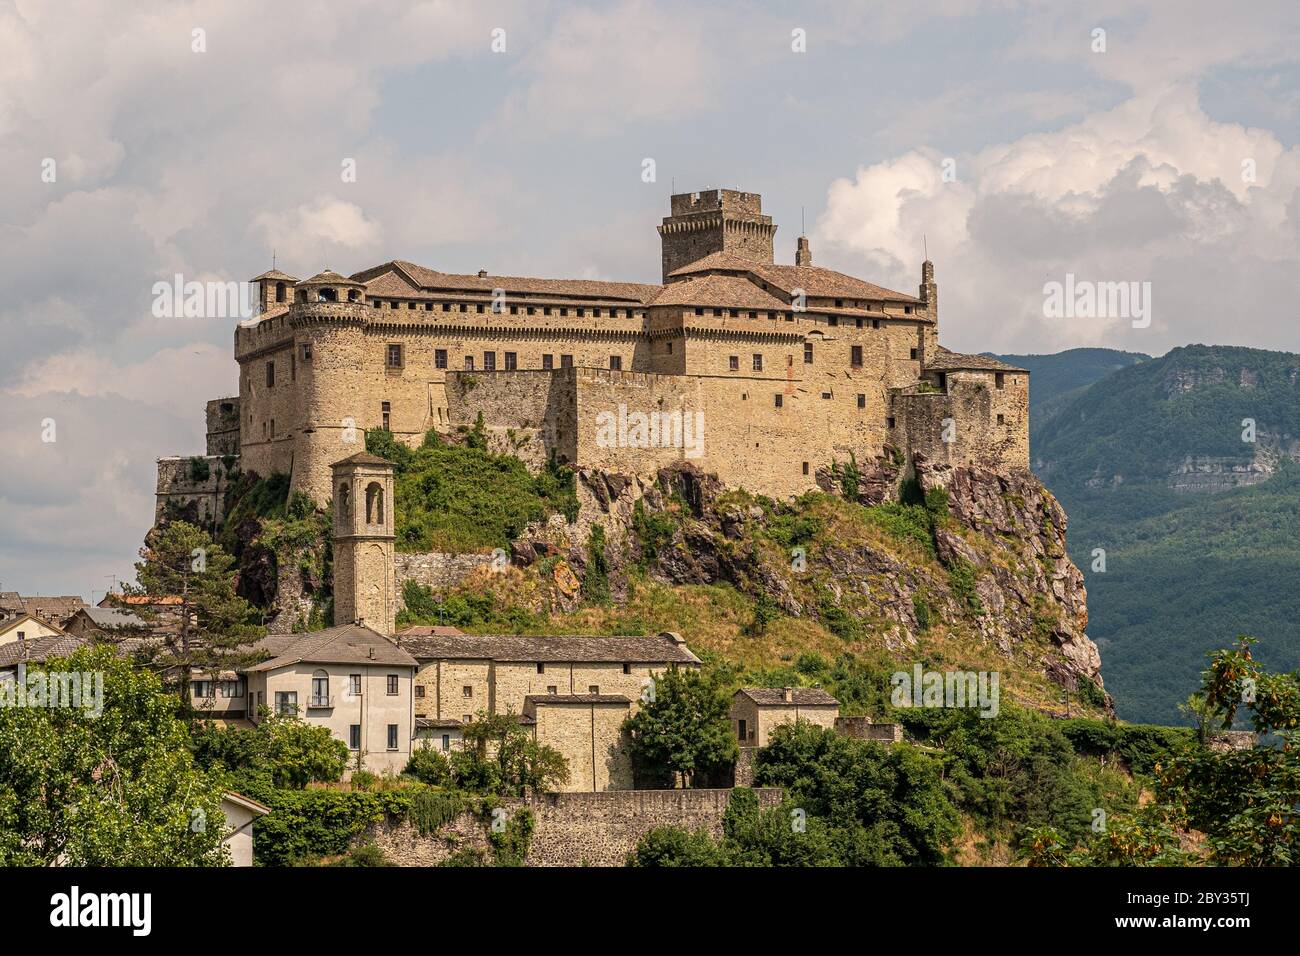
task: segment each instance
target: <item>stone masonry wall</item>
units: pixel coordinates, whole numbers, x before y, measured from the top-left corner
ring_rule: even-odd
[[[526,866],[624,866],[627,855],[646,832],[659,826],[677,826],[692,830],[703,828],[718,839],[731,790],[704,790],[630,791],[548,794],[524,800],[506,801],[503,805],[512,815],[524,806],[531,810],[537,823],[525,860]],[[428,866],[440,864],[458,849],[467,846],[490,852],[484,823],[466,813],[434,835],[422,836],[408,823],[385,823],[373,827],[368,835],[390,859],[402,866]],[[756,789],[760,807],[778,806],[783,796],[780,788]]]

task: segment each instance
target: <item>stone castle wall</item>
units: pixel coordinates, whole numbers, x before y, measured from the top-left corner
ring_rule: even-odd
[[[613,791],[540,795],[526,800],[504,800],[503,807],[512,815],[525,807],[533,813],[536,825],[525,859],[526,866],[623,866],[642,835],[658,826],[678,826],[689,830],[706,829],[715,839],[720,837],[731,790]],[[440,864],[458,850],[467,846],[491,855],[484,822],[465,813],[436,833],[423,837],[408,823],[384,823],[372,827],[368,835],[392,861],[401,866],[428,866]],[[755,790],[761,807],[778,806],[783,794],[779,788],[762,788]]]
[[[1028,376],[1023,373],[1006,373],[1002,389],[996,388],[996,373],[972,371],[948,374],[945,391],[902,390],[893,396],[893,427],[890,438],[896,448],[905,449],[909,459],[918,453],[933,461],[957,466],[970,464],[997,469],[1008,468],[1027,469],[1029,465],[1028,430]]]
[[[225,492],[230,482],[229,471],[238,467],[237,460],[232,461],[228,456],[207,455],[183,457],[168,457],[157,460],[157,480],[155,496],[155,525],[165,518],[184,520],[208,530],[218,526],[224,519]]]

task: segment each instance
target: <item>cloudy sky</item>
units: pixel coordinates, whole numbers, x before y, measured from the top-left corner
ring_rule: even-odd
[[[151,517],[155,458],[203,451],[203,401],[236,391],[230,320],[153,318],[152,285],[161,278],[248,279],[272,264],[303,277],[326,266],[348,273],[396,257],[443,270],[658,281],[658,223],[670,192],[725,186],[760,192],[778,224],[777,261],[791,261],[802,214],[817,262],[912,292],[925,243],[937,265],[944,343],[959,350],[1036,352],[1093,344],[1157,353],[1193,341],[1300,350],[1300,7],[1291,0],[1236,6],[1219,2],[824,2],[447,2],[248,0],[191,3],[0,0],[0,566],[0,589],[100,597],[113,575],[126,578]],[[1085,280],[1151,282],[1152,321],[1044,318],[1043,284],[1070,274]],[[44,420],[56,421],[56,442],[41,441]],[[656,182],[643,182],[644,160],[654,159]],[[345,161],[355,161],[356,182],[341,181]]]

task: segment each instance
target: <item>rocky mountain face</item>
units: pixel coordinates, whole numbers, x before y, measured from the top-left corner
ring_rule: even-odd
[[[566,529],[556,520],[517,541],[514,556],[526,564],[544,556],[558,556],[581,577],[590,558],[583,546],[595,524],[602,527],[612,590],[616,601],[632,568],[644,568],[654,579],[673,585],[726,583],[789,616],[814,618],[830,628],[881,643],[901,659],[937,634],[976,642],[990,654],[1045,673],[1053,682],[1076,691],[1084,681],[1101,691],[1100,656],[1086,633],[1088,616],[1083,578],[1065,549],[1066,515],[1056,499],[1029,472],[1009,474],[917,461],[919,493],[942,508],[897,503],[900,481],[894,457],[888,455],[864,468],[855,503],[828,493],[782,505],[729,490],[688,463],[660,471],[654,480],[592,471],[579,474],[580,520]],[[917,534],[900,536],[890,528],[905,518]],[[809,529],[790,546],[789,527]],[[923,532],[915,530],[920,515],[930,524]]]

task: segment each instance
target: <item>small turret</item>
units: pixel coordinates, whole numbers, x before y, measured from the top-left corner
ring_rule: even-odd
[[[926,258],[922,265],[922,274],[919,293],[923,308],[937,324],[938,318],[938,293],[934,275],[934,263]]]
[[[797,240],[797,246],[795,258],[795,262],[796,266],[810,266],[813,264],[809,244],[809,239],[805,236],[800,236]]]

